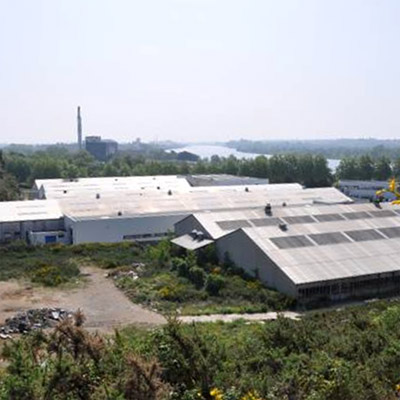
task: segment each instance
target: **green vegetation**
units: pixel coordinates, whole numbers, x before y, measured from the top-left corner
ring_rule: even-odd
[[[339,179],[371,180],[373,179],[378,180],[386,180],[393,176],[400,177],[400,158],[397,158],[392,164],[391,160],[385,157],[374,159],[368,155],[364,155],[359,157],[350,157],[342,159],[337,169],[336,174]]]
[[[47,286],[56,286],[60,284],[65,283],[75,278],[79,275],[79,265],[94,264],[104,268],[114,268],[123,265],[128,265],[135,261],[140,260],[142,251],[140,247],[131,243],[109,244],[88,244],[73,246],[56,245],[37,247],[27,245],[23,242],[14,242],[8,245],[0,247],[0,280],[6,280],[14,278],[27,278],[34,282]]]
[[[222,174],[222,173],[263,178],[269,178],[272,183],[289,182],[299,182],[310,187],[331,185],[332,180],[331,174],[324,156],[307,154],[303,155],[278,155],[268,158],[261,156],[251,160],[239,160],[232,156],[227,158],[213,156],[208,160],[201,160],[193,163],[181,162],[168,156],[149,154],[122,154],[106,163],[97,161],[85,151],[72,153],[64,149],[55,147],[44,151],[40,151],[29,154],[10,152],[4,153],[4,167],[8,174],[14,177],[21,187],[30,188],[35,179],[56,178],[72,179],[79,177],[114,176],[165,175],[188,174]]]
[[[12,174],[8,173],[5,169],[5,163],[1,149],[0,151],[0,201],[10,201],[18,199],[19,193],[18,185],[17,181]]]
[[[340,159],[346,157],[369,155],[375,159],[383,157],[387,157],[394,159],[400,157],[400,140],[368,139],[335,139],[331,140],[327,139],[317,140],[279,140],[259,141],[243,140],[231,141],[227,143],[228,147],[234,148],[239,151],[261,154],[307,154],[305,153],[320,154],[331,159]]]
[[[183,325],[172,320],[166,326],[153,330],[126,329],[107,339],[91,335],[81,329],[82,316],[77,316],[77,327],[70,322],[63,322],[56,331],[47,335],[33,334],[6,345],[3,354],[9,365],[0,376],[0,399],[30,400],[61,399],[97,400],[102,399],[171,400],[394,400],[396,387],[400,379],[400,305],[399,301],[383,301],[367,305],[342,310],[310,314],[297,321],[282,318],[262,324],[250,324],[245,322]]]
[[[116,283],[134,302],[148,305],[150,307],[166,313],[179,311],[183,314],[195,314],[261,312],[286,309],[294,305],[294,301],[275,291],[266,288],[256,279],[248,276],[229,262],[219,264],[216,257],[215,250],[211,246],[197,253],[189,252],[185,253],[174,247],[167,241],[163,241],[157,246],[148,247],[146,254],[146,267],[138,270],[139,279],[124,275],[116,278]]]

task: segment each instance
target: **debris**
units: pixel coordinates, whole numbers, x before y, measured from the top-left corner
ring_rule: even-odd
[[[0,326],[0,339],[8,339],[11,334],[26,333],[32,330],[36,330],[55,326],[58,322],[67,318],[72,317],[72,312],[70,312],[60,308],[43,308],[39,309],[32,309],[16,314],[14,317],[6,319],[5,323]]]
[[[126,277],[130,278],[133,280],[137,280],[139,277],[138,272],[133,270],[116,270],[118,271],[114,271],[107,274],[107,277],[111,277],[115,280]]]
[[[4,340],[6,339],[10,339],[12,337],[8,334],[6,334],[0,333],[0,338]]]

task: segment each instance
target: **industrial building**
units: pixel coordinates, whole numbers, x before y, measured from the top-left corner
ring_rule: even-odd
[[[177,245],[193,251],[214,243],[221,261],[228,258],[251,275],[257,276],[268,286],[306,302],[324,299],[339,300],[352,297],[377,296],[390,293],[397,293],[400,287],[400,268],[398,261],[400,254],[400,210],[389,204],[383,204],[379,207],[369,203],[356,204],[272,206],[267,212],[264,208],[222,212],[200,213],[194,214],[178,222],[175,226],[177,238],[172,241]]]
[[[232,211],[253,208],[263,208],[267,202],[277,206],[284,202],[289,205],[300,205],[320,203],[343,203],[351,201],[336,189],[332,188],[305,189],[299,184],[205,186],[191,187],[185,177],[165,176],[159,177],[93,178],[74,180],[52,180],[36,181],[35,185],[38,197],[44,200],[22,201],[27,210],[27,221],[43,218],[34,212],[34,208],[40,205],[42,214],[51,214],[52,206],[57,205],[59,212],[60,224],[56,228],[64,231],[62,236],[54,234],[52,238],[48,237],[46,242],[55,241],[72,243],[103,242],[115,242],[128,240],[145,241],[153,241],[158,240],[174,230],[174,224],[184,218],[194,213],[217,211]],[[0,242],[25,237],[12,234],[6,228]],[[9,207],[19,208],[9,203],[0,203],[0,215],[10,213],[1,209]],[[41,233],[53,232],[55,228],[44,226]],[[19,215],[15,218],[16,223],[24,222]],[[11,215],[17,215],[19,211],[15,210]]]
[[[181,192],[190,191],[192,187],[229,186],[237,186],[244,185],[248,186],[257,185],[265,185],[269,183],[268,179],[264,179],[248,177],[240,177],[224,174],[222,175],[186,175],[178,176],[174,175],[113,177],[105,177],[66,179],[39,179],[34,182],[33,191],[33,197],[40,199],[63,199],[78,196],[81,198],[92,198],[98,196],[112,194],[114,197],[116,193],[129,192],[162,191]],[[302,188],[298,184],[296,188]]]
[[[380,181],[372,180],[374,181],[351,180],[340,180],[338,186],[339,190],[341,190],[346,195],[356,199],[374,199],[378,190],[384,189],[388,189],[388,181]],[[390,192],[386,192],[382,194],[385,201],[390,201],[395,200],[396,196]]]
[[[109,160],[112,156],[116,154],[118,150],[118,143],[113,140],[107,140],[103,139],[99,136],[85,136],[85,147],[86,151],[90,153],[93,157],[100,161],[105,161]]]
[[[58,202],[53,200],[34,201],[22,201],[0,202],[0,243],[18,240],[25,240],[35,244],[42,244],[60,242],[65,243],[69,242],[64,224],[64,216],[60,209]]]

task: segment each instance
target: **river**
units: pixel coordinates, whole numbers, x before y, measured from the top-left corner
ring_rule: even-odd
[[[260,155],[264,155],[266,157],[272,157],[268,154],[261,154],[240,152],[235,149],[224,146],[208,145],[190,145],[182,148],[172,149],[176,152],[187,151],[197,155],[203,158],[209,158],[214,155],[217,155],[221,157],[228,157],[232,155],[239,159],[246,158],[251,159],[256,157]],[[328,159],[328,166],[334,173],[341,160],[333,159]]]

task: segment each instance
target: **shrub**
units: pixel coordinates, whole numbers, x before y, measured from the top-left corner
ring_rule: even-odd
[[[173,269],[175,269],[177,272],[178,276],[184,277],[187,278],[189,277],[189,267],[185,259],[175,257],[172,261]]]
[[[78,276],[80,272],[76,264],[71,262],[67,262],[60,265],[55,265],[43,263],[39,262],[33,266],[29,274],[31,278],[32,282],[39,283],[45,286],[57,286],[63,283],[65,283],[72,278]]]
[[[193,267],[189,269],[189,278],[192,283],[199,289],[203,287],[205,282],[206,276],[206,275],[203,269],[198,267]]]
[[[225,281],[222,277],[218,275],[210,274],[207,278],[205,288],[208,293],[212,296],[218,296],[220,291],[224,285]]]

